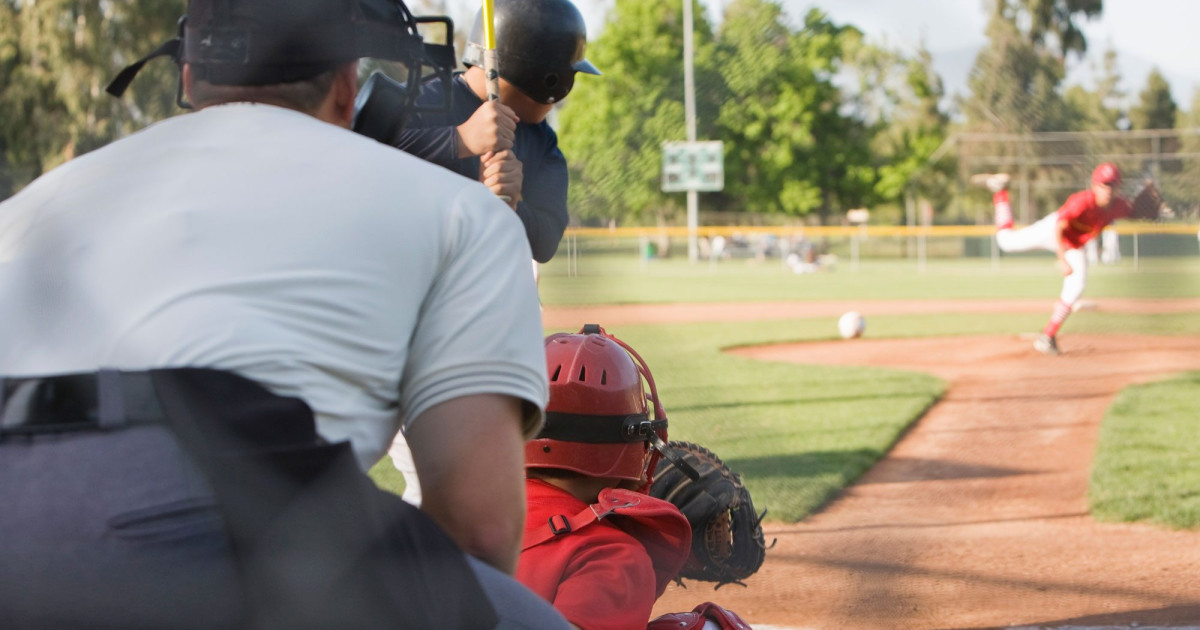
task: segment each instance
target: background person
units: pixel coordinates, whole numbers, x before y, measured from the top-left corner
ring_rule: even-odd
[[[552,334],[545,339],[547,370],[551,376],[546,428],[525,446],[527,516],[517,579],[551,602],[574,626],[588,630],[643,628],[649,620],[654,603],[687,562],[691,547],[691,525],[675,505],[645,494],[654,460],[650,432],[666,435],[666,418],[651,414],[641,371],[624,347],[597,327],[586,327],[578,334]]]
[[[553,258],[569,219],[566,205],[568,181],[566,160],[557,146],[557,135],[546,119],[553,107],[569,95],[577,72],[601,74],[584,56],[587,37],[583,17],[569,0],[496,0],[494,4],[494,28],[499,70],[500,101],[487,101],[487,82],[483,67],[483,14],[477,12],[463,60],[466,70],[453,76],[448,86],[437,79],[423,84],[419,103],[433,107],[442,102],[446,90],[452,94],[449,112],[415,112],[392,142],[394,146],[468,177],[481,180],[498,195],[507,197],[524,225],[534,259],[544,263]]]
[[[693,557],[694,526],[676,504],[650,495],[652,475],[658,483],[657,464],[691,466],[682,459],[660,459],[660,455],[679,456],[665,441],[668,425],[648,366],[632,348],[596,325],[587,325],[577,334],[558,333],[546,337],[546,359],[551,388],[546,427],[525,449],[528,508],[518,579],[552,603],[575,627],[590,630],[648,628],[655,630],[701,629],[740,630],[750,627],[739,616],[709,601],[688,612],[665,614],[651,621],[652,609],[670,581],[678,579]],[[706,495],[702,478],[691,482],[692,498],[719,513],[718,498]]]
[[[463,62],[467,71],[454,76],[448,85],[436,79],[423,84],[418,102],[431,107],[443,102],[445,90],[451,91],[451,109],[444,113],[416,112],[390,144],[469,178],[480,180],[497,195],[506,197],[524,226],[534,261],[544,263],[553,258],[569,220],[567,205],[568,174],[566,161],[558,147],[557,134],[545,120],[555,104],[566,98],[573,86],[576,73],[600,74],[584,56],[587,29],[580,12],[569,0],[496,0],[494,13],[495,35],[500,75],[500,101],[486,101],[486,79],[482,65],[483,27],[481,14],[477,14]],[[423,492],[402,435],[398,437],[389,454],[406,481],[405,499],[419,505]]]
[[[0,354],[0,502],[0,626],[25,628],[246,627],[330,628],[421,627],[564,627],[561,617],[513,579],[524,517],[523,439],[538,430],[547,393],[536,290],[527,268],[530,252],[518,220],[488,189],[349,131],[356,91],[358,57],[368,53],[417,64],[395,40],[418,37],[409,12],[396,0],[191,0],[182,38],[159,49],[181,63],[183,88],[199,112],[175,117],[56,168],[0,206]],[[380,458],[400,427],[408,433],[416,467],[432,492],[421,512],[373,486],[363,470]],[[143,60],[121,75],[126,86]]]
[[[974,175],[971,182],[988,187],[993,193],[997,246],[1004,252],[1043,250],[1054,252],[1059,270],[1064,277],[1061,291],[1048,322],[1034,342],[1034,348],[1043,354],[1058,355],[1057,334],[1086,287],[1088,264],[1084,246],[1115,220],[1128,216],[1132,210],[1131,204],[1119,195],[1121,172],[1114,163],[1101,163],[1092,172],[1090,188],[1072,194],[1059,209],[1027,227],[1015,229],[1008,189],[1010,177],[1004,173]]]

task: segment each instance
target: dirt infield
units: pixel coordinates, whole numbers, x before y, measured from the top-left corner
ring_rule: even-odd
[[[1099,422],[1116,393],[1125,386],[1200,367],[1200,338],[1063,335],[1064,356],[1052,358],[1034,354],[1027,339],[1005,336],[808,343],[738,350],[740,354],[767,359],[820,364],[859,364],[919,370],[939,375],[950,383],[945,397],[861,480],[820,513],[797,525],[769,524],[766,536],[778,539],[761,570],[743,588],[733,584],[713,593],[711,585],[693,582],[686,590],[673,585],[656,606],[656,613],[684,610],[709,599],[736,611],[753,624],[805,628],[985,628],[1015,626],[1200,626],[1200,532],[1174,532],[1147,525],[1101,524],[1088,517],[1085,493]],[[698,305],[588,309],[588,320],[612,325],[644,322],[736,320],[841,314],[847,303],[790,303],[776,306]],[[903,302],[872,304],[872,313],[1045,311],[1046,301]],[[1200,300],[1170,301],[1103,300],[1093,306],[1111,312],[1200,312]],[[578,327],[580,312],[547,308],[547,326]]]

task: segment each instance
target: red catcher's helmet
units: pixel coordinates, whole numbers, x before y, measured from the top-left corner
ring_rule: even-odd
[[[631,348],[596,325],[585,325],[578,334],[558,333],[546,337],[545,344],[550,391],[545,428],[525,446],[526,468],[562,469],[593,477],[614,478],[646,482],[654,459],[652,444],[666,439],[666,416],[659,404],[653,380],[644,362]],[[650,388],[649,398],[643,385],[643,377]],[[651,408],[647,401],[653,402],[654,419],[650,418]]]
[[[1097,166],[1092,173],[1092,183],[1106,185],[1114,188],[1119,187],[1121,180],[1121,173],[1118,167],[1114,163],[1106,162]]]

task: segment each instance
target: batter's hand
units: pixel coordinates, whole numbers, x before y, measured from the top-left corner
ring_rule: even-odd
[[[523,165],[511,150],[506,150],[494,153],[490,152],[485,154],[481,158],[481,180],[495,195],[507,199],[510,205],[515,209],[517,203],[522,199]]]
[[[512,149],[518,117],[513,110],[497,101],[488,101],[479,107],[469,119],[456,128],[458,143],[458,158],[481,156],[489,152],[498,152]]]

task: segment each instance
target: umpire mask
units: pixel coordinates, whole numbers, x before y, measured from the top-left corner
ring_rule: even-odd
[[[144,64],[155,57],[168,56],[178,64],[189,63],[198,78],[217,85],[265,85],[303,81],[346,62],[365,57],[399,62],[407,68],[411,86],[417,84],[423,67],[430,67],[448,76],[454,65],[452,45],[425,44],[416,25],[421,22],[444,22],[450,30],[449,18],[415,18],[401,0],[190,0],[187,14],[179,20],[179,35],[121,71],[106,89],[111,94],[120,97]],[[405,93],[402,104],[411,106],[416,96],[415,90]],[[182,96],[180,84],[179,105],[190,108]]]

